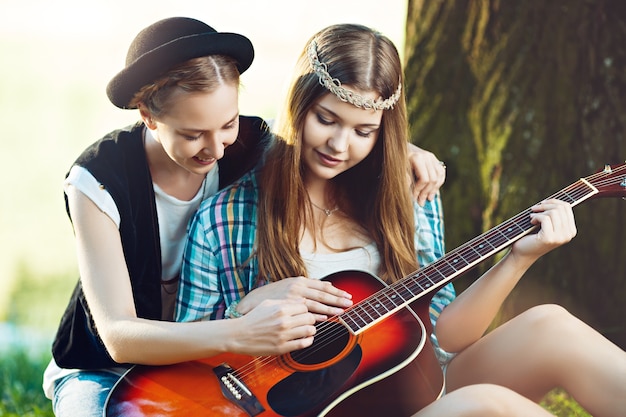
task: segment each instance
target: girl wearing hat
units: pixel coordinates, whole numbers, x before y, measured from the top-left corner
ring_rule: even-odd
[[[311,38],[298,60],[284,111],[277,120],[276,136],[263,165],[204,202],[190,223],[189,238],[184,257],[175,319],[185,321],[230,317],[234,323],[254,312],[254,308],[271,299],[303,300],[318,320],[343,312],[344,305],[317,295],[331,283],[310,278],[332,277],[354,285],[350,278],[369,284],[356,270],[364,270],[390,284],[443,255],[443,232],[437,198],[421,207],[412,201],[404,179],[407,135],[401,63],[394,45],[379,33],[359,25],[336,25],[324,29]],[[626,409],[626,353],[559,306],[547,305],[534,307],[485,335],[501,304],[528,268],[544,254],[574,238],[576,229],[570,204],[552,198],[533,207],[530,223],[541,227],[538,233],[522,237],[498,264],[457,297],[450,283],[433,295],[429,308],[435,332],[434,347],[445,373],[445,388],[451,392],[420,411],[419,416],[451,416],[472,415],[533,416],[550,415],[535,402],[554,387],[564,387],[578,402],[596,416],[623,416]],[[368,357],[364,346],[333,350],[347,359],[336,363],[319,352],[337,329],[331,322],[319,324],[313,348],[301,353],[307,367],[319,364],[313,359],[306,363],[307,351],[313,358],[330,363],[322,373],[309,372],[311,379],[319,377],[324,383],[306,380],[307,372],[292,372],[315,390],[315,397],[288,384],[291,375],[272,388],[272,399],[281,390],[286,401],[273,404],[287,411],[280,415],[298,415],[329,400],[345,381],[352,382],[369,368],[343,374],[339,365],[348,367],[353,353],[363,349],[362,358]],[[440,391],[435,387],[422,391],[416,386],[399,400],[398,396],[358,395],[357,405],[364,407],[348,415],[411,415],[413,397]],[[392,311],[397,294],[390,292],[362,306],[363,313],[353,321],[367,323],[383,305]],[[397,336],[378,337],[390,342],[379,349],[386,352],[395,349],[409,332],[400,332]],[[347,326],[358,310],[340,318]]]
[[[112,79],[106,90],[112,104],[125,109],[138,109],[142,121],[133,126],[113,131],[86,149],[71,168],[65,182],[66,207],[75,231],[80,279],[63,316],[52,348],[53,358],[44,375],[44,388],[57,416],[101,416],[107,393],[130,364],[167,364],[210,356],[225,351],[254,354],[274,354],[300,348],[310,342],[315,318],[302,303],[295,301],[270,301],[264,303],[235,324],[222,322],[172,323],[173,311],[188,220],[201,201],[236,179],[257,163],[266,145],[267,127],[260,118],[239,116],[238,105],[239,76],[252,64],[254,52],[250,41],[242,35],[218,32],[204,23],[193,19],[175,17],[156,22],[140,32],[130,46],[125,68]],[[416,174],[422,179],[418,192],[422,201],[442,184],[444,175],[433,154],[417,150],[413,158],[421,164]],[[324,293],[333,304],[344,298],[344,293],[329,286]]]

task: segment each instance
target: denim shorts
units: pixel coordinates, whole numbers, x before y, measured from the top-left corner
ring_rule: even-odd
[[[95,370],[93,371],[79,371],[66,376],[56,381],[54,389],[54,397],[52,403],[54,413],[56,417],[103,417],[105,403],[109,393],[120,377],[118,374],[102,370]]]

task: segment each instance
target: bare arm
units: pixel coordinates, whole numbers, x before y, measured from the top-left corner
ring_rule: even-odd
[[[437,322],[437,337],[442,348],[451,352],[459,352],[482,337],[506,298],[524,274],[533,263],[547,252],[570,241],[577,234],[571,205],[558,200],[548,200],[533,207],[534,212],[531,216],[531,223],[541,225],[538,233],[525,236],[514,244],[510,252],[498,263],[458,296],[452,303],[443,310]]]
[[[311,345],[315,319],[302,304],[291,302],[265,302],[243,319],[180,323],[141,319],[136,315],[128,271],[126,267],[119,232],[114,222],[97,208],[94,203],[73,187],[68,188],[69,205],[75,229],[79,269],[86,298],[100,335],[114,361],[157,365],[201,358],[224,352],[231,352],[255,355],[278,354]]]

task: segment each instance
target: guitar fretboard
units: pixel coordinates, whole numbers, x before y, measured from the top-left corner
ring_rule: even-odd
[[[530,215],[533,211],[529,208],[463,245],[431,264],[386,287],[359,303],[354,305],[338,317],[355,335],[426,294],[440,288],[451,280],[477,265],[484,260],[512,244],[517,240],[533,231],[538,226],[531,224]],[[596,188],[584,179],[581,179],[550,197],[556,198],[575,206],[598,192]]]

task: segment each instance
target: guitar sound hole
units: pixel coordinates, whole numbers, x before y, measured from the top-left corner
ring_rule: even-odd
[[[332,398],[336,395],[357,369],[362,359],[362,351],[360,346],[356,345],[352,351],[336,363],[318,370],[307,372],[295,372],[273,386],[267,393],[267,400],[270,406],[278,415],[286,417],[294,417],[301,416],[305,413],[310,413],[314,410],[318,410]]]
[[[336,322],[321,322],[316,325],[317,331],[314,339],[314,343],[311,346],[291,353],[291,357],[298,363],[305,365],[313,365],[326,362],[336,357],[343,351],[350,340],[350,334],[346,328],[341,324]]]

